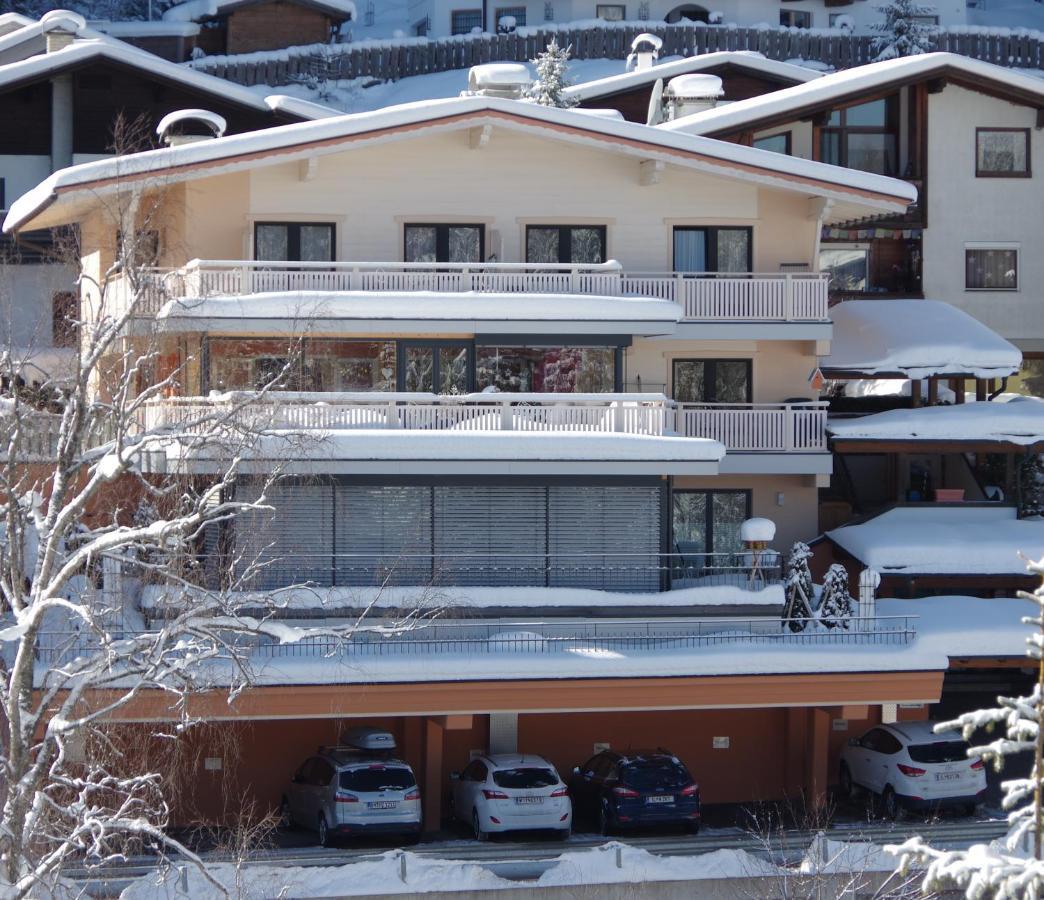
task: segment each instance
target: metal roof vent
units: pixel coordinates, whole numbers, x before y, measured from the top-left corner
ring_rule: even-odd
[[[703,74],[684,74],[671,79],[664,92],[669,110],[668,119],[677,119],[715,107],[718,99],[723,93],[721,78],[715,75]]]
[[[631,45],[631,51],[626,61],[626,67],[638,71],[650,69],[658,58],[659,53],[663,45],[663,40],[656,35],[648,33],[640,33],[633,41]]]
[[[170,147],[222,137],[227,129],[226,120],[218,114],[202,109],[186,109],[172,112],[164,116],[157,125],[156,132],[162,142]]]
[[[497,62],[470,67],[468,78],[468,95],[489,96],[511,99],[523,99],[532,84],[532,77],[527,67],[520,63]]]

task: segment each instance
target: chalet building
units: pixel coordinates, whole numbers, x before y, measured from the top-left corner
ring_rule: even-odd
[[[187,0],[164,11],[163,20],[167,24],[191,23],[199,26],[194,46],[208,55],[221,54],[237,54],[280,49],[291,46],[330,43],[342,25],[355,17],[355,4],[350,0]]]
[[[919,189],[919,202],[902,214],[858,218],[824,228],[819,262],[831,275],[831,298],[927,297],[942,300],[969,313],[1021,349],[1029,366],[1039,367],[1044,349],[1044,319],[1039,315],[1044,262],[1034,248],[1039,245],[1039,213],[1044,192],[1031,161],[1044,151],[1044,86],[1035,78],[955,55],[936,53],[866,65],[767,95],[711,109],[661,125],[663,129],[715,137],[906,180]]]
[[[0,16],[0,110],[6,122],[18,124],[0,132],[0,209],[6,210],[24,193],[59,168],[112,155],[118,121],[126,122],[125,145],[130,149],[159,145],[155,128],[164,116],[179,110],[203,107],[222,117],[227,133],[247,132],[331,113],[317,106],[277,96],[266,98],[238,85],[176,65],[90,28],[78,14],[57,10],[37,21],[14,15]],[[51,233],[44,231],[0,244],[5,262],[0,297],[4,307],[5,340],[36,353],[54,346],[67,346],[75,339],[66,324],[73,273],[58,263]],[[34,366],[26,373],[29,381],[43,374]]]
[[[61,169],[14,203],[4,227],[12,233],[76,224],[86,271],[98,275],[115,259],[119,200],[134,190],[164,210],[145,236],[157,259],[151,286],[128,327],[129,343],[160,350],[155,378],[178,372],[174,395],[146,402],[141,427],[166,435],[139,462],[145,473],[212,478],[227,462],[223,451],[177,438],[202,412],[247,400],[235,416],[260,433],[245,454],[235,497],[257,498],[257,478],[278,469],[269,505],[202,537],[192,572],[199,586],[283,593],[286,619],[340,621],[363,608],[446,612],[414,632],[329,646],[258,646],[259,680],[234,698],[196,697],[191,712],[248,735],[234,774],[243,796],[273,808],[294,766],[351,721],[389,727],[422,777],[427,828],[439,826],[449,774],[475,749],[540,752],[566,772],[600,745],[669,744],[700,776],[706,803],[794,797],[821,801],[843,742],[868,723],[924,714],[940,694],[948,654],[924,638],[910,615],[867,618],[809,642],[780,629],[778,550],[818,532],[817,496],[832,470],[815,366],[832,351],[827,276],[816,271],[821,228],[871,216],[902,216],[917,194],[905,181],[664,129],[486,96],[471,96],[234,135]],[[136,615],[158,618],[193,601],[191,590],[172,595],[147,584],[127,593]],[[209,746],[186,754],[199,809],[216,799]],[[104,298],[84,283],[83,310],[118,313],[130,294],[121,279]],[[166,698],[146,691],[125,710],[131,721],[169,717]],[[775,523],[771,547],[743,542],[743,524],[753,515]],[[279,389],[259,398],[251,394],[281,372]]]
[[[416,0],[410,5],[411,29],[418,35],[443,36],[454,34],[468,34],[475,30],[494,32],[498,30],[586,20],[639,23],[644,22],[724,22],[750,26],[765,22],[793,28],[850,28],[864,31],[883,19],[877,5],[856,0],[729,0],[711,3],[680,3],[675,0],[631,0],[621,3],[603,3],[592,0],[503,0],[466,3],[459,0]],[[942,0],[921,18],[926,25],[964,25],[969,20],[964,0]]]

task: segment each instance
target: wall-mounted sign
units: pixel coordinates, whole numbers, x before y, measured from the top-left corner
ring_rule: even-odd
[[[714,736],[712,740],[712,745],[713,749],[729,749],[730,745],[730,736]]]

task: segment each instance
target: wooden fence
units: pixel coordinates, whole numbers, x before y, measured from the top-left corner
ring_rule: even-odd
[[[531,28],[508,34],[481,34],[435,39],[408,38],[350,44],[291,47],[283,51],[237,56],[205,57],[187,64],[195,69],[245,85],[280,85],[309,80],[338,80],[364,77],[380,81],[468,67],[494,61],[526,61],[534,58],[553,37],[563,46],[570,46],[575,59],[626,59],[634,36],[642,30],[657,34],[665,41],[660,56],[687,56],[719,51],[755,51],[772,60],[807,59],[841,69],[874,61],[873,36],[829,31],[644,22],[632,27],[615,26],[544,29]],[[984,34],[942,31],[935,38],[935,48],[1009,67],[1044,68],[1044,39],[1026,34]]]

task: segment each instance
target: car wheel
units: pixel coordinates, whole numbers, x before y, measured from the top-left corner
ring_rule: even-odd
[[[600,808],[599,819],[599,831],[602,836],[611,836],[613,829],[613,825],[611,811],[607,800],[603,800]]]
[[[842,794],[848,799],[854,801],[858,799],[859,795],[859,789],[852,779],[849,768],[846,764],[842,764],[840,771],[840,786]]]
[[[571,828],[564,828],[566,829],[561,829],[556,832],[556,838],[561,841],[564,842],[569,840],[572,832]]]
[[[690,821],[685,824],[685,830],[688,834],[693,836],[698,835],[700,828],[700,823],[697,821]]]
[[[483,830],[481,827],[479,816],[476,808],[472,815],[472,823],[475,839],[479,841],[487,841],[489,838],[489,832]]]
[[[320,814],[318,822],[318,834],[320,846],[327,848],[331,846],[331,838],[325,816],[326,815]]]
[[[892,787],[888,786],[884,791],[882,797],[883,810],[885,817],[891,820],[898,821],[902,819],[905,812]]]
[[[279,815],[279,826],[282,830],[287,831],[293,830],[295,824],[292,818],[288,798],[283,797],[280,804]]]
[[[971,817],[976,815],[978,811],[979,805],[978,803],[969,803],[964,806],[965,815]]]

